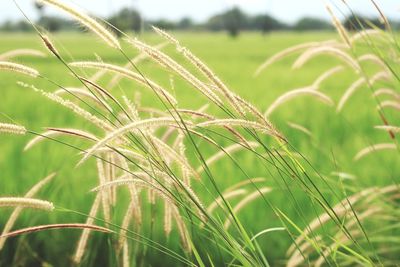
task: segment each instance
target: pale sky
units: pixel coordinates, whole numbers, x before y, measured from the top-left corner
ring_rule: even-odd
[[[304,16],[311,16],[323,18],[329,18],[329,17],[324,7],[326,2],[332,5],[334,10],[348,13],[341,0],[63,0],[67,3],[71,3],[84,9],[97,16],[106,16],[116,11],[122,7],[133,6],[137,9],[144,15],[146,19],[154,19],[163,18],[175,20],[187,16],[192,18],[197,21],[204,21],[211,15],[215,14],[235,5],[238,6],[248,13],[253,14],[268,13],[285,22],[291,23]],[[17,19],[22,17],[12,0],[0,0],[0,22],[10,19]],[[388,17],[400,20],[400,0],[375,0]],[[366,15],[376,15],[377,13],[372,5],[370,0],[347,0],[352,9],[358,13]],[[33,6],[34,0],[16,0],[31,18],[37,18],[37,13]],[[47,8],[46,14],[59,14],[52,8]],[[342,16],[337,11],[339,19]]]

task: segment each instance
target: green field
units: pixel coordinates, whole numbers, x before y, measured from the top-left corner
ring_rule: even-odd
[[[307,96],[295,99],[283,105],[272,114],[271,120],[290,142],[292,146],[306,158],[310,164],[308,168],[314,177],[323,176],[330,186],[337,186],[335,197],[327,187],[321,187],[328,200],[335,204],[349,190],[396,183],[400,169],[398,157],[393,157],[395,152],[382,152],[371,154],[358,161],[352,160],[359,150],[372,144],[390,142],[387,132],[375,130],[373,126],[382,124],[369,88],[361,88],[350,99],[340,114],[336,112],[336,105],[343,93],[358,76],[351,69],[347,68],[322,83],[320,90],[332,98],[335,106],[327,106]],[[262,34],[244,33],[235,40],[223,34],[197,33],[175,33],[175,37],[209,66],[235,92],[264,112],[277,97],[289,90],[309,86],[323,72],[342,63],[338,60],[328,56],[315,58],[299,70],[292,70],[291,65],[299,54],[290,56],[269,67],[257,77],[252,76],[258,66],[275,53],[296,44],[338,38],[334,33],[287,33]],[[52,172],[58,172],[57,176],[38,196],[54,202],[56,206],[88,214],[94,195],[88,191],[98,183],[94,161],[89,161],[79,168],[74,167],[81,157],[76,150],[54,142],[47,141],[37,145],[27,152],[23,152],[23,147],[33,136],[16,136],[0,135],[0,195],[5,196],[21,196],[40,179]],[[92,129],[87,123],[68,111],[29,89],[16,85],[17,80],[33,84],[47,91],[55,91],[58,87],[42,79],[35,81],[20,75],[2,72],[0,76],[0,121],[7,121],[11,118],[17,123],[37,132],[42,132],[44,126]],[[0,266],[7,266],[12,262],[18,266],[40,266],[40,263],[47,262],[54,266],[68,266],[81,231],[60,230],[32,234],[8,240],[0,256]],[[271,203],[292,218],[296,218],[298,207],[286,199],[293,193],[303,209],[304,221],[298,220],[299,225],[303,226],[319,213],[302,194],[302,189],[297,187],[297,183],[289,184],[284,187],[275,172],[266,170],[248,154],[239,152],[233,155],[250,177],[266,177],[266,184],[274,190],[266,196]],[[99,40],[87,34],[60,34],[53,37],[57,47],[67,61],[95,60],[97,56],[106,62],[124,65],[126,60],[118,53],[101,44]],[[174,80],[174,92],[183,108],[197,109],[207,101],[175,75],[163,70],[153,62],[146,60],[138,64],[141,71],[167,88],[171,88],[170,79]],[[259,200],[246,207],[238,216],[249,232],[253,234],[270,227],[278,227],[282,224],[263,201]],[[21,57],[16,61],[36,68],[47,77],[66,87],[81,86],[59,61],[49,55],[45,58]],[[275,265],[282,265],[291,240],[285,232],[275,232],[260,237],[259,242],[269,261]],[[46,223],[84,222],[86,217],[73,213],[57,211],[50,215],[34,211],[25,211],[17,222],[17,228]],[[17,48],[35,48],[46,52],[39,38],[33,35],[0,34],[0,53]],[[245,179],[228,158],[213,165],[211,169],[220,187],[224,189],[237,182]],[[109,239],[100,234],[95,234],[91,243],[91,255],[87,256],[87,264],[104,261],[113,262]],[[113,93],[117,95],[125,94],[132,99],[140,92],[143,107],[154,104],[154,94],[127,80],[123,80]],[[179,252],[178,237],[164,238],[161,224],[155,223],[155,231],[150,231],[145,218],[143,233]],[[145,253],[145,262],[154,266],[176,265],[176,261],[151,250]],[[153,207],[145,203],[144,210],[149,221],[154,214],[159,220],[162,216],[160,205]],[[194,188],[198,188],[198,194],[207,204],[213,200],[208,192],[201,190],[202,184],[194,181]],[[288,126],[287,122],[300,124],[311,131],[312,137]],[[163,40],[155,35],[148,34],[142,38],[152,44],[159,44]],[[349,173],[355,177],[351,180],[341,180],[331,172]],[[163,51],[184,62],[172,46],[167,46]],[[3,210],[0,219],[0,228],[6,221],[11,211]],[[133,58],[138,52],[126,44],[123,49]],[[387,112],[387,120],[396,125],[396,113]],[[71,139],[60,138],[82,147],[88,147],[88,144]],[[207,156],[217,151],[210,149],[201,151]],[[122,204],[115,209],[123,211],[127,204],[120,200]],[[367,71],[373,71],[375,66],[367,66]],[[266,138],[268,146],[273,144]],[[387,86],[383,82],[380,87]]]

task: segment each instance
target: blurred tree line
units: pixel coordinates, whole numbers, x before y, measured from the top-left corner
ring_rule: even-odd
[[[111,24],[110,28],[114,27],[124,32],[129,31],[139,32],[147,30],[153,25],[166,30],[178,30],[182,31],[186,30],[195,31],[226,31],[232,36],[237,36],[242,31],[258,31],[264,34],[273,31],[289,30],[300,31],[322,31],[333,30],[332,24],[328,21],[322,19],[309,17],[302,18],[293,24],[287,24],[267,14],[262,14],[251,16],[236,7],[210,17],[208,20],[202,23],[197,23],[189,18],[183,18],[179,21],[175,21],[163,19],[155,20],[145,20],[137,10],[128,8],[124,8],[106,19]],[[44,7],[39,4],[35,4],[39,17],[36,23],[40,26],[51,32],[62,31],[72,31],[77,29],[75,23],[59,17],[45,15]],[[384,28],[381,22],[376,18],[368,18],[357,15],[351,15],[342,22],[345,28],[349,30],[357,30],[374,27]],[[0,26],[0,31],[31,31],[32,27],[25,21],[17,21],[15,22],[7,21]],[[396,29],[400,29],[400,23],[392,22],[392,27]]]

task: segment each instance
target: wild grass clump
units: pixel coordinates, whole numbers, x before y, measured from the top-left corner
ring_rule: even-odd
[[[33,198],[39,189],[52,179],[51,175],[35,186],[23,198],[0,197],[0,207],[16,207],[0,237],[0,249],[6,238],[45,230],[82,229],[74,251],[68,251],[74,265],[90,265],[90,255],[102,257],[102,250],[96,254],[92,237],[95,232],[105,233],[113,265],[129,266],[144,265],[155,255],[168,255],[176,266],[270,266],[270,252],[259,241],[261,237],[276,233],[290,245],[283,259],[273,259],[272,263],[290,266],[313,265],[389,265],[396,262],[397,248],[389,248],[385,239],[398,232],[399,214],[397,210],[399,195],[396,177],[387,185],[366,186],[351,174],[337,169],[330,169],[330,176],[321,173],[274,123],[279,109],[288,108],[287,102],[304,96],[337,109],[335,116],[342,116],[360,90],[370,90],[378,108],[373,109],[382,123],[370,126],[372,130],[386,134],[387,142],[370,145],[356,153],[354,160],[358,162],[379,150],[399,150],[395,138],[400,128],[386,116],[386,109],[399,107],[397,69],[373,43],[378,35],[393,52],[397,51],[390,31],[365,31],[353,34],[346,31],[332,12],[333,21],[342,39],[296,45],[273,56],[256,70],[257,76],[283,57],[300,53],[292,67],[298,72],[321,55],[329,55],[340,63],[324,71],[308,86],[283,93],[263,112],[230,89],[208,66],[167,32],[154,28],[159,37],[175,46],[182,62],[162,50],[164,43],[154,46],[125,34],[122,40],[117,39],[104,25],[86,14],[57,0],[39,0],[44,4],[60,9],[71,16],[99,37],[123,59],[125,64],[105,62],[96,54],[93,59],[70,59],[57,49],[49,37],[35,27],[44,44],[70,77],[69,84],[59,84],[58,78],[23,65],[7,61],[0,62],[0,69],[25,74],[30,80],[18,81],[19,85],[70,111],[85,123],[80,127],[47,127],[40,133],[16,124],[0,123],[0,133],[28,134],[32,137],[25,147],[25,151],[35,149],[40,142],[47,141],[67,146],[80,157],[70,166],[78,171],[85,167],[98,177],[90,192],[93,202],[84,207],[54,207],[52,202]],[[80,216],[82,222],[47,224],[11,231],[18,215],[27,207]],[[184,103],[173,88],[164,87],[142,70],[141,62],[144,58],[161,68],[162,75],[172,81],[179,80],[183,89],[202,102],[201,106]],[[341,71],[350,71],[355,80],[336,102],[337,96],[323,91],[325,82],[337,76]],[[317,137],[307,125],[285,120],[285,125],[298,132],[310,142],[308,149],[324,149],[324,143],[317,144]],[[241,215],[256,204],[263,208],[256,211],[258,220],[265,221],[264,229],[256,229]],[[25,50],[2,55],[1,61],[23,54],[42,55],[36,52]],[[153,99],[150,104],[141,102],[139,97],[132,99],[132,89]],[[219,173],[213,167],[221,162],[234,172]],[[361,42],[367,42],[371,51],[360,53],[358,47]],[[179,241],[179,246],[168,247],[159,232],[168,240]],[[136,51],[137,57],[128,57],[128,51]],[[373,72],[364,65],[373,63]],[[284,199],[283,203],[275,202],[276,197]],[[313,114],[307,114],[311,123]],[[382,96],[390,100],[379,101]]]

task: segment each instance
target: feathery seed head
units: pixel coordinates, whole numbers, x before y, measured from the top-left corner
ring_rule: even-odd
[[[27,131],[25,127],[23,126],[12,124],[4,123],[0,123],[0,133],[4,133],[15,134],[22,135],[26,134]]]
[[[35,78],[38,76],[39,76],[39,72],[36,70],[32,68],[25,66],[24,65],[6,61],[0,61],[0,70],[4,70],[21,73]]]
[[[76,9],[57,0],[37,0],[38,3],[49,5],[59,9],[68,14],[88,29],[90,30],[100,37],[104,42],[110,46],[115,48],[120,49],[120,44],[116,37],[102,25],[94,19],[88,15],[83,12]]]

